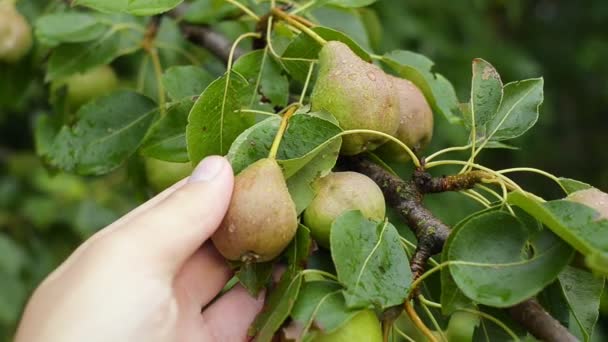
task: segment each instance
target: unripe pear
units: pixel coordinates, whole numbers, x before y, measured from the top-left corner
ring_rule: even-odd
[[[472,313],[461,311],[457,311],[451,315],[446,333],[448,341],[453,342],[468,342],[473,340],[473,337],[476,326],[480,324],[480,319],[478,315]]]
[[[289,193],[281,168],[274,159],[266,158],[253,163],[235,177],[234,188],[230,205],[222,223],[212,237],[213,242],[220,253],[228,260],[248,262],[262,262],[274,259],[285,249],[295,235],[298,225],[295,205]]]
[[[113,69],[107,65],[101,65],[85,72],[76,74],[71,76],[64,81],[67,87],[67,103],[73,108],[77,108],[90,101],[96,98],[109,93],[116,89],[118,86],[118,79]]]
[[[379,342],[383,341],[383,335],[381,325],[375,313],[371,310],[367,309],[359,312],[351,319],[338,329],[330,333],[326,334],[320,333],[313,338],[312,342]]]
[[[33,43],[31,27],[23,15],[18,12],[13,3],[9,1],[0,2],[0,62],[4,62],[13,63],[18,61],[28,53],[31,48]]]
[[[432,110],[425,97],[418,87],[408,80],[388,75],[393,82],[398,100],[397,105],[400,120],[398,129],[394,136],[413,150],[417,151],[425,147],[432,140],[434,121]],[[410,157],[408,153],[400,146],[394,142],[390,141],[378,148],[378,152],[381,156],[390,160],[401,161],[407,161]]]
[[[303,219],[306,226],[310,228],[312,235],[319,245],[329,248],[331,227],[334,220],[346,211],[359,210],[367,218],[379,221],[384,219],[386,210],[384,198],[381,190],[374,181],[364,175],[354,172],[336,172],[318,180],[313,185],[316,195],[304,212]]]
[[[184,163],[178,163],[165,161],[153,158],[145,158],[144,162],[148,181],[151,186],[156,192],[160,192],[186,177],[190,175],[193,170],[193,166],[190,162]]]
[[[324,111],[333,115],[344,130],[365,129],[377,131],[391,135],[395,133],[399,125],[399,118],[396,111],[396,97],[390,77],[378,67],[361,59],[346,44],[336,41],[330,41],[320,50],[319,61],[320,68],[316,84],[311,95],[311,106],[313,111]],[[344,136],[341,153],[345,155],[353,155],[366,151],[371,151],[387,141],[387,138],[372,134],[352,134]]]
[[[601,191],[596,188],[591,188],[583,190],[577,191],[569,195],[566,199],[583,204],[596,210],[599,214],[598,219],[608,219],[608,194]]]

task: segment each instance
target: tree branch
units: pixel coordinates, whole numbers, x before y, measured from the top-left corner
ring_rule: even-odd
[[[490,179],[493,177],[486,172],[478,170],[468,172],[461,174],[438,177],[433,177],[427,172],[423,170],[415,170],[413,179],[416,185],[421,192],[425,194],[430,193],[438,193],[450,191],[459,191],[472,188],[477,184],[481,182],[485,179]]]
[[[193,43],[198,45],[206,49],[219,59],[226,62],[228,61],[232,45],[231,41],[221,34],[213,30],[206,26],[183,23],[180,26],[185,37]],[[243,50],[237,47],[234,54],[234,61],[244,54]]]
[[[534,299],[530,299],[508,309],[513,319],[523,326],[529,332],[535,337],[543,341],[564,342],[574,342],[579,340],[575,337],[555,319],[547,313],[541,305]]]

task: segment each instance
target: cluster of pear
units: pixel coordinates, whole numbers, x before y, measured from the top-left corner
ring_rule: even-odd
[[[377,66],[361,59],[346,44],[336,41],[330,41],[321,49],[319,57],[320,70],[316,84],[311,96],[312,110],[328,112],[334,116],[344,130],[353,130],[362,129],[376,131],[394,136],[410,148],[418,150],[430,142],[433,132],[433,113],[423,94],[412,82],[387,74]],[[396,143],[387,143],[388,138],[375,134],[358,134],[346,135],[343,139],[341,155],[354,155],[382,147],[383,154],[394,159],[403,159],[404,151]]]
[[[412,148],[420,148],[429,142],[432,136],[433,120],[432,112],[421,91],[410,82],[387,74],[378,67],[361,59],[345,44],[332,40],[321,49],[319,57],[319,75],[311,96],[312,110],[326,112],[333,115],[344,130],[361,129],[377,131],[393,136]],[[295,234],[298,224],[298,216],[280,167],[275,159],[267,158],[255,162],[237,175],[231,204],[222,224],[212,238],[216,247],[225,258],[246,262],[262,262],[274,259],[284,250]],[[369,177],[353,172],[334,172],[312,183],[315,196],[302,215],[303,223],[309,227],[314,238],[321,247],[330,248],[330,235],[332,224],[337,217],[350,210],[359,210],[365,217],[379,222],[385,218],[385,201],[381,190]],[[352,155],[382,147],[386,151],[401,151],[387,141],[387,137],[368,133],[344,135],[341,154]]]
[[[0,1],[0,62],[15,63],[25,56],[30,50],[33,44],[32,31],[31,27],[25,17],[18,12],[13,2],[9,1]]]

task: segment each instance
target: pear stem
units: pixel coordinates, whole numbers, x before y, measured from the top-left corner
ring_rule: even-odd
[[[277,17],[285,21],[289,24],[295,27],[305,33],[320,44],[323,47],[327,42],[327,41],[300,21],[295,19],[287,13],[278,8],[272,8],[271,13]]]
[[[268,157],[272,159],[276,159],[276,155],[277,155],[280,144],[284,134],[287,128],[289,120],[299,107],[299,104],[293,104],[286,109],[283,115],[279,128],[275,137],[269,153]]]
[[[411,320],[418,329],[426,336],[428,340],[433,342],[437,342],[437,340],[430,330],[423,322],[417,314],[413,307],[409,301],[410,300],[406,300],[404,305],[406,313],[407,313]]]

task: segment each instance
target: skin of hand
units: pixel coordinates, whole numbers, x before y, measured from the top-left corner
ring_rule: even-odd
[[[182,180],[88,239],[61,265],[42,282],[29,301],[17,331],[16,342],[42,341],[48,342],[95,341],[246,341],[248,328],[263,305],[263,294],[253,299],[240,284],[213,301],[232,275],[224,260],[208,240],[220,224],[228,207],[233,187],[233,172],[229,163],[222,157],[212,156],[203,160],[188,179]]]

